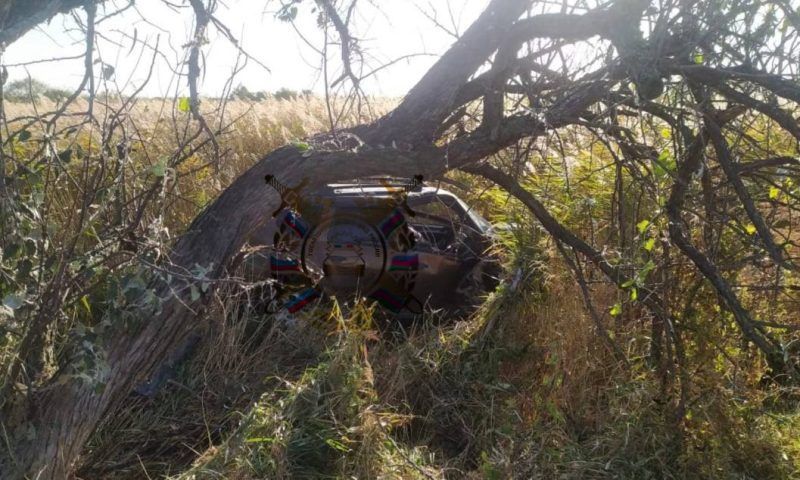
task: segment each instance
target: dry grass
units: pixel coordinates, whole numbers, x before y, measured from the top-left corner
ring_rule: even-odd
[[[212,129],[220,131],[218,138],[221,157],[219,163],[213,160],[213,152],[208,143],[181,162],[165,178],[164,199],[152,215],[161,216],[165,226],[173,232],[179,232],[212,200],[239,175],[267,153],[281,146],[330,129],[327,105],[320,97],[300,96],[292,100],[267,99],[260,102],[203,100],[201,107]],[[80,145],[85,152],[96,151],[101,134],[116,120],[121,121],[118,134],[124,130],[130,150],[130,160],[126,166],[131,196],[149,187],[148,175],[160,161],[170,165],[175,159],[177,146],[188,142],[190,146],[198,144],[198,140],[190,141],[196,129],[189,113],[178,111],[173,99],[139,99],[129,105],[115,99],[105,103],[98,99],[93,106],[96,123],[81,123],[65,137],[57,136],[55,148],[61,150]],[[43,99],[34,105],[29,103],[6,103],[5,108],[11,132],[21,130],[34,117],[58,110],[58,105]],[[350,126],[361,120],[373,119],[389,110],[396,101],[385,99],[370,99],[370,117],[362,117],[350,112],[336,122],[339,128]],[[22,159],[30,157],[46,138],[43,122],[33,122],[27,129],[32,135],[30,141],[17,145],[17,155]],[[69,207],[61,216],[67,218],[72,212],[69,208],[76,194],[65,181],[64,196],[54,204]],[[65,131],[85,117],[78,115],[61,117],[55,131]],[[93,167],[84,163],[90,159],[88,154],[82,162],[74,161],[66,168],[80,178],[82,172]],[[88,108],[86,100],[78,99],[66,113],[85,112]],[[334,101],[334,113],[342,107]],[[115,145],[121,137],[110,142]]]
[[[179,472],[201,453],[221,442],[265,390],[280,388],[286,382],[301,376],[306,368],[316,364],[326,341],[324,332],[317,328],[303,328],[297,324],[288,324],[258,312],[254,299],[226,296],[225,308],[215,311],[202,333],[202,339],[192,360],[180,366],[161,391],[152,399],[132,393],[124,411],[107,420],[89,446],[80,475],[86,478],[139,478],[146,473],[154,477]]]

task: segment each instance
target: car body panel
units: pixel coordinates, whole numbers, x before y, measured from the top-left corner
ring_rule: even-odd
[[[442,309],[454,312],[477,303],[481,293],[491,289],[497,283],[485,278],[486,273],[499,271],[497,259],[488,253],[492,244],[492,226],[454,194],[444,189],[418,185],[413,188],[404,188],[395,181],[369,179],[329,185],[303,197],[298,203],[276,212],[274,218],[250,236],[246,270],[251,278],[272,278],[277,286],[279,303],[294,304],[299,294],[309,289],[317,290],[317,297],[334,297],[342,304],[362,296],[374,300],[390,311],[418,314],[427,309]]]

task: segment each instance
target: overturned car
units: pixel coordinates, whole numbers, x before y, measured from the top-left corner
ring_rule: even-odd
[[[493,233],[492,225],[451,192],[423,184],[421,176],[408,180],[393,178],[369,178],[325,186],[302,196],[294,196],[273,177],[267,176],[267,182],[284,196],[284,203],[266,224],[250,235],[249,275],[274,279],[275,291],[273,306],[295,314],[323,297],[333,297],[343,304],[360,297],[373,300],[389,312],[399,314],[419,314],[428,309],[457,313],[476,305],[485,293],[495,288],[500,268],[498,258],[492,253]]]
[[[479,303],[484,295],[496,287],[500,270],[499,259],[493,253],[493,227],[452,192],[422,184],[421,179],[370,178],[345,183],[328,185],[302,197],[296,195],[269,176],[266,181],[281,193],[284,202],[249,238],[243,273],[251,280],[266,281],[270,286],[266,301],[271,311],[295,314],[328,297],[345,304],[359,298],[366,298],[378,303],[393,318],[413,318],[427,310],[438,310],[450,316],[467,312]],[[148,381],[134,388],[137,394],[152,398],[175,373],[175,368],[191,354],[201,337],[196,333],[180,346]]]

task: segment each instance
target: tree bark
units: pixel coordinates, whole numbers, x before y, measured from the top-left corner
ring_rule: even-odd
[[[102,4],[104,0],[6,0],[0,7],[0,51],[40,24],[48,21],[56,15],[62,13],[67,13],[74,9],[84,6],[90,3]]]

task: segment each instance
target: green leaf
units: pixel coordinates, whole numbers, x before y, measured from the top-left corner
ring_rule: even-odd
[[[629,288],[635,284],[635,279],[631,279],[621,284],[621,288],[625,289]]]
[[[651,271],[655,269],[656,267],[655,263],[651,260],[649,260],[641,269],[637,274],[637,278],[644,281]]]
[[[329,446],[339,451],[346,452],[351,451],[349,450],[351,449],[341,442],[335,439],[329,438],[325,440],[325,443]]]
[[[636,301],[638,298],[638,289],[634,287],[630,291],[630,298],[632,301]]]
[[[644,243],[643,248],[647,251],[649,252],[653,250],[656,241],[655,238],[648,238]]]
[[[769,198],[774,200],[778,198],[780,194],[780,189],[774,186],[771,186],[769,190]]]
[[[190,112],[191,110],[191,99],[188,97],[180,97],[178,102],[178,106],[177,107],[179,111],[184,112]]]
[[[611,316],[619,316],[622,312],[622,307],[621,303],[617,303],[611,307],[609,312]]]
[[[20,142],[24,142],[28,141],[31,137],[31,133],[27,130],[22,130],[17,136],[17,137]]]
[[[699,65],[704,63],[704,54],[701,52],[696,52],[693,56],[693,61],[694,63]]]
[[[749,224],[745,226],[745,230],[749,235],[753,235],[755,234],[757,230],[755,226],[753,224]]]
[[[307,151],[311,148],[309,144],[305,142],[301,142],[300,141],[296,142],[291,143],[299,152],[303,153]]]
[[[191,299],[192,301],[196,301],[200,299],[201,295],[200,291],[197,287],[197,286],[193,284],[191,285],[190,286],[190,293]]]
[[[277,439],[273,437],[255,437],[253,438],[249,438],[245,440],[245,443],[274,443]]]
[[[671,139],[672,135],[672,133],[670,129],[668,128],[662,128],[660,132],[662,138],[667,139]],[[662,152],[662,156],[663,154],[665,152]]]
[[[559,422],[563,422],[564,418],[563,414],[553,401],[548,401],[545,406],[547,410],[549,415],[555,420]]]
[[[155,164],[150,168],[151,173],[155,176],[160,178],[165,176],[167,170],[166,159],[162,158]]]
[[[676,170],[676,162],[671,150],[667,149],[662,150],[656,160],[654,160],[655,165],[654,168],[656,174],[660,177],[662,177],[668,173]]]
[[[88,295],[85,295],[81,297],[81,302],[85,309],[86,309],[87,313],[91,314],[91,308],[88,299]]]
[[[12,243],[6,246],[5,250],[0,249],[0,259],[6,260],[13,259],[16,255],[22,251],[19,243]]]
[[[637,223],[637,228],[640,234],[642,234],[646,231],[650,224],[649,220],[645,219]]]

